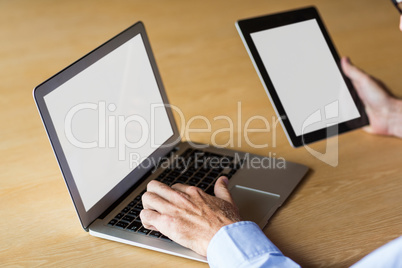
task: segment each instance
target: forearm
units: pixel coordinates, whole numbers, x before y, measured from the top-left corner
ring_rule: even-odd
[[[396,136],[397,137],[402,138],[402,100],[400,99],[392,99],[391,104],[392,102],[388,117],[388,124],[390,135]]]

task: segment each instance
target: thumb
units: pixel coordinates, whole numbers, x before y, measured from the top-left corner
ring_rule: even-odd
[[[375,134],[375,130],[374,132],[371,126],[366,126],[362,128],[364,129],[363,130],[367,132],[368,133]]]
[[[223,176],[221,176],[216,182],[214,188],[214,190],[215,196],[228,202],[234,205],[234,202],[230,193],[228,189],[228,184],[229,182],[227,177]]]
[[[366,81],[370,81],[369,77],[366,73],[355,66],[350,62],[349,58],[343,57],[341,60],[341,64],[343,71],[347,77],[349,77],[358,95],[362,101],[366,104],[367,94],[367,86],[364,86]]]
[[[367,76],[364,72],[355,66],[350,62],[349,58],[343,57],[341,60],[341,64],[343,72],[353,81],[351,82],[359,82]]]

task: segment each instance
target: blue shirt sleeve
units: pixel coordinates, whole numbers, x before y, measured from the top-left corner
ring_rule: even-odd
[[[278,267],[295,268],[300,266],[282,254],[278,248],[268,239],[258,226],[257,224],[247,221],[239,222],[221,228],[210,241],[207,251],[207,257],[210,267],[215,268],[230,267],[230,268],[253,267]]]
[[[377,249],[362,259],[350,268],[366,268],[389,267],[402,267],[402,236],[392,241]]]

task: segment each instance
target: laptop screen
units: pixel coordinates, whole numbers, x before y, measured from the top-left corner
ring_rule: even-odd
[[[157,82],[140,33],[139,33],[134,37],[61,85],[43,98],[45,102],[61,145],[86,211],[90,210],[94,205],[140,164],[145,164],[144,160],[149,156],[173,135],[173,130],[167,114]],[[145,163],[151,165],[156,163]]]

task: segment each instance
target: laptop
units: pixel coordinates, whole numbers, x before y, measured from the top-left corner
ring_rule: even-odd
[[[278,159],[181,140],[181,136],[173,115],[178,108],[169,103],[143,23],[138,22],[64,69],[35,88],[33,95],[63,176],[83,228],[94,236],[196,260],[206,262],[206,258],[177,244],[159,232],[143,228],[139,214],[142,208],[141,197],[146,190],[146,184],[152,180],[158,180],[169,185],[183,183],[198,187],[213,195],[214,181],[223,174],[229,178],[229,188],[244,220],[252,220],[263,228],[274,213],[286,200],[308,171],[307,166]]]

